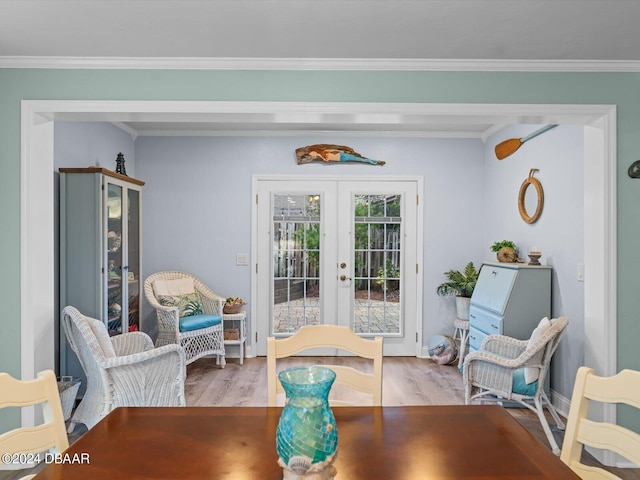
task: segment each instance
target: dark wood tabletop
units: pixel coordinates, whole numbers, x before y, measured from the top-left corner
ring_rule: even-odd
[[[345,407],[333,408],[338,430],[337,480],[470,479],[478,480],[537,479],[579,479],[547,447],[525,429],[501,406],[469,406]],[[37,475],[36,480],[184,479],[282,480],[283,471],[277,464],[275,433],[282,408],[256,407],[161,407],[157,408],[117,408],[71,446],[63,460],[77,463],[49,464]]]

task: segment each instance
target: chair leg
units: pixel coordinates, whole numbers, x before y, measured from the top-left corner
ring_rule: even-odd
[[[470,382],[469,383],[464,385],[465,393],[465,405],[469,405],[471,404],[471,400],[472,386]]]
[[[468,330],[460,330],[460,342],[459,355],[458,368],[461,369],[464,362],[464,358],[466,353],[467,342],[468,338]]]
[[[565,425],[558,414],[555,408],[544,391],[543,390],[542,394],[544,401],[546,404],[547,409],[550,413],[555,422],[558,429],[561,430],[565,430]]]
[[[544,413],[543,402],[541,396],[536,396],[534,400],[535,405],[537,414],[542,427],[548,439],[550,445],[553,452],[556,456],[560,456],[561,452],[553,435],[550,428]]]

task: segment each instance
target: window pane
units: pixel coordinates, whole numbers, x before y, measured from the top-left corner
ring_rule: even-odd
[[[354,200],[354,311],[353,313],[355,333],[395,334],[400,333],[400,305],[401,227],[401,195],[355,195]]]
[[[273,333],[293,333],[302,326],[319,323],[320,319],[319,301],[320,255],[320,195],[274,195],[273,223]]]

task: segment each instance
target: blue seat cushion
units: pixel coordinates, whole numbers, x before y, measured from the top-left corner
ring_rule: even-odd
[[[186,332],[205,328],[220,324],[223,318],[219,315],[211,314],[201,314],[197,315],[186,316],[179,318],[179,332]]]
[[[533,396],[537,390],[538,382],[537,380],[529,384],[526,383],[525,379],[524,368],[521,368],[514,371],[513,376],[513,386],[512,391],[515,393],[528,396]]]

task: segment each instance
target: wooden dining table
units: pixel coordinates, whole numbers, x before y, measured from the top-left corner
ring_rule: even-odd
[[[337,470],[336,480],[472,479],[476,480],[539,479],[579,479],[576,475],[539,440],[516,421],[503,407],[494,405],[456,406],[344,407],[333,408],[338,431],[338,452],[334,465]],[[126,407],[115,409],[72,445],[58,463],[50,463],[36,476],[36,480],[190,479],[281,480],[284,470],[277,464],[276,429],[282,408],[276,407],[161,407],[146,408]]]

